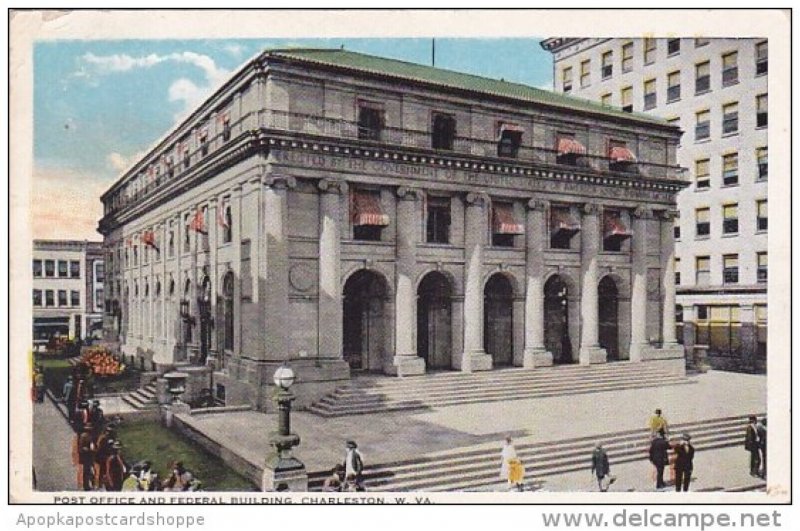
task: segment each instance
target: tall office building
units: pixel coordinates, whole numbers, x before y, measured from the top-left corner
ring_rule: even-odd
[[[708,344],[713,367],[765,371],[767,316],[767,235],[768,121],[767,102],[768,42],[762,39],[649,38],[636,39],[570,38],[549,38],[540,44],[554,55],[554,91],[597,101],[629,112],[654,114],[680,127],[684,132],[678,152],[678,163],[689,170],[692,184],[677,196],[680,216],[675,225],[676,245],[675,264],[677,291],[677,317],[686,345]]]

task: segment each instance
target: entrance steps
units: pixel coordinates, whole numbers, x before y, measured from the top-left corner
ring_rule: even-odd
[[[150,410],[158,408],[157,391],[155,382],[152,382],[146,385],[128,393],[123,394],[121,397],[123,401],[132,407],[138,410]]]
[[[447,406],[473,403],[524,399],[693,383],[691,379],[664,370],[651,367],[646,363],[616,362],[593,366],[572,365],[532,370],[512,368],[477,373],[445,372],[412,377],[396,378],[381,376],[357,376],[346,386],[339,388],[308,407],[309,412],[328,417]]]
[[[425,492],[444,491],[466,491],[500,483],[499,472],[501,441],[490,445],[485,444],[388,463],[366,464],[363,476],[368,491],[421,491]],[[608,454],[612,467],[623,463],[648,460],[649,454],[649,434],[644,428],[548,442],[524,442],[523,438],[515,441],[516,452],[526,469],[526,481],[530,482],[545,477],[585,470],[588,476],[590,458],[596,442],[601,441]],[[697,452],[737,446],[742,444],[749,414],[678,424],[670,427],[671,434],[690,433]],[[316,471],[309,474],[309,490],[319,490],[331,471]],[[757,484],[747,489],[758,489]]]

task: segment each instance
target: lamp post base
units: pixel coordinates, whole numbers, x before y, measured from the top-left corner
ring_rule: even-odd
[[[292,457],[285,457],[273,456],[267,463],[263,471],[261,490],[272,492],[306,492],[308,489],[308,475],[304,465],[299,461]]]

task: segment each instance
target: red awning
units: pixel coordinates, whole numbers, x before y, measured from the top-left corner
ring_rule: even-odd
[[[586,148],[579,142],[573,138],[565,137],[558,138],[557,147],[558,155],[567,155],[571,154],[578,155],[582,155],[586,153]]]
[[[390,223],[388,215],[384,214],[381,208],[378,195],[366,192],[354,192],[352,198],[352,220],[354,226],[386,226]]]
[[[551,234],[556,234],[560,233],[573,235],[580,230],[580,223],[568,208],[560,208],[556,207],[551,209]]]
[[[622,239],[630,237],[632,234],[631,232],[621,219],[618,213],[614,212],[606,212],[604,215],[604,238],[617,238]]]
[[[627,147],[623,146],[612,146],[609,150],[609,158],[614,162],[636,162],[636,157]]]
[[[522,224],[517,223],[514,218],[512,205],[499,204],[497,205],[493,205],[492,214],[493,230],[494,234],[510,234],[515,235],[520,234],[524,234],[524,228]]]

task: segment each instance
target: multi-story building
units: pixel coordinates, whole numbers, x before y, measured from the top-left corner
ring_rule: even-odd
[[[526,86],[341,50],[269,50],[247,63],[220,89],[150,149],[102,197],[109,333],[120,341],[122,352],[161,372],[179,364],[211,365],[215,392],[229,402],[268,407],[272,371],[289,361],[297,373],[301,405],[331,391],[355,370],[406,376],[432,370],[479,371],[505,366],[541,367],[559,363],[647,362],[683,370],[683,349],[676,344],[674,320],[673,219],[675,194],[684,186],[676,162],[679,128],[653,117],[636,115]]]
[[[85,339],[93,334],[99,335],[102,329],[103,307],[103,275],[102,242],[60,240],[34,240],[32,268],[33,280],[33,329],[34,345],[43,345],[54,335]]]
[[[689,169],[692,184],[677,196],[680,215],[675,224],[676,256],[677,314],[685,344],[708,344],[713,367],[765,371],[767,318],[767,235],[768,123],[767,100],[768,45],[766,39],[646,38],[642,39],[596,38],[553,38],[542,41],[542,46],[554,55],[554,90],[594,100],[612,108],[652,114],[680,127],[684,132],[678,152],[678,163]]]

